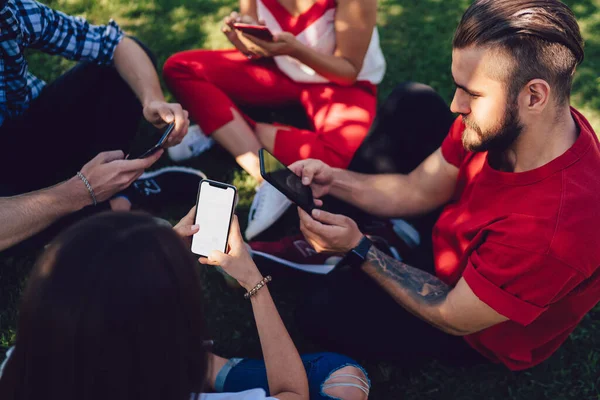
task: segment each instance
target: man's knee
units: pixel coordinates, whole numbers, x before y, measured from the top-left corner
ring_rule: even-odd
[[[413,95],[426,94],[437,93],[433,88],[428,85],[422,83],[409,81],[406,81],[399,84],[393,89],[392,93],[399,95]]]
[[[381,111],[394,113],[399,109],[405,108],[407,106],[414,106],[416,102],[421,103],[423,99],[436,98],[441,99],[435,90],[429,86],[421,83],[408,81],[399,84],[396,86],[385,101]]]
[[[370,385],[367,377],[364,372],[360,368],[353,366],[345,366],[331,374],[323,383],[322,388],[323,393],[336,399],[351,400],[364,400],[368,399]]]

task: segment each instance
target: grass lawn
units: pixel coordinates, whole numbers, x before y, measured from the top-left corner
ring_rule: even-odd
[[[426,364],[407,371],[388,363],[364,362],[373,382],[372,399],[554,399],[600,399],[600,306],[591,312],[563,346],[550,360],[526,372],[512,373],[499,366],[468,368],[452,368],[436,363]],[[454,91],[450,73],[451,37],[462,13],[469,4],[468,0],[379,0],[379,23],[383,49],[388,63],[387,75],[381,86],[380,99],[384,98],[396,84],[406,80],[420,81],[432,85],[449,102]],[[237,7],[235,0],[52,0],[48,3],[68,13],[82,15],[97,23],[103,23],[112,17],[129,33],[138,37],[154,50],[161,65],[169,55],[177,51],[195,48],[222,48],[228,45],[219,30],[221,18]],[[217,272],[205,272],[205,281],[209,323],[213,330],[217,352],[227,356],[257,356],[260,350],[249,305],[238,292],[229,290]],[[600,0],[569,0],[569,4],[577,15],[586,39],[586,60],[579,70],[574,87],[573,103],[590,119],[596,131],[600,130]],[[0,352],[14,342],[18,300],[36,253],[12,258],[0,255]],[[188,165],[201,169],[214,179],[233,182],[240,188],[241,198],[239,212],[243,221],[251,200],[254,182],[237,168],[232,159],[221,150],[216,148]],[[278,282],[273,286],[274,296],[296,342],[302,352],[318,350],[304,340],[292,320],[294,299],[303,294],[288,282]],[[30,70],[46,80],[52,80],[72,65],[69,61],[32,53],[30,59]],[[173,219],[184,214],[185,209],[172,209],[164,216]]]

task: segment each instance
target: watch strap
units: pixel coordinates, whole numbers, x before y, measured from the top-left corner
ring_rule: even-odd
[[[360,241],[357,246],[352,249],[351,251],[361,258],[363,262],[366,258],[371,247],[372,247],[373,243],[367,236],[363,236],[363,237]]]
[[[363,263],[366,258],[368,253],[370,249],[373,244],[371,240],[365,236],[363,237],[356,247],[349,251],[337,265],[335,269],[350,269],[359,268]]]

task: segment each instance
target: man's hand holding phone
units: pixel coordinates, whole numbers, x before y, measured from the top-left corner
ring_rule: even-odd
[[[300,228],[305,237],[317,252],[332,253],[345,253],[354,248],[363,237],[355,221],[343,215],[329,213],[323,210],[313,209],[310,214],[298,207],[300,222]],[[290,165],[289,169],[301,178],[303,185],[310,186],[317,206],[322,206],[324,202],[320,198],[330,193],[331,187],[334,181],[334,169],[320,160],[308,159],[298,161]]]
[[[199,259],[200,263],[207,265],[219,266],[232,277],[237,280],[240,285],[248,291],[264,278],[261,274],[255,264],[243,240],[238,221],[237,216],[234,216],[232,220],[229,237],[229,247],[227,253],[225,253],[215,250],[207,257],[202,257]]]
[[[82,167],[81,172],[87,179],[93,189],[95,195],[98,202],[102,202],[108,200],[117,193],[127,188],[142,175],[145,170],[151,166],[159,159],[164,150],[160,150],[154,154],[144,159],[126,160],[123,152],[119,150],[100,153],[90,161]],[[82,182],[82,189],[80,192],[88,198],[89,194]]]
[[[170,147],[179,144],[187,133],[190,124],[188,112],[182,108],[181,104],[175,103],[167,103],[166,101],[156,100],[144,105],[143,112],[144,118],[156,127],[161,129],[169,124],[174,123],[174,128],[166,142],[164,143],[164,147]]]
[[[297,176],[301,177],[303,185],[311,187],[313,195],[315,198],[315,205],[322,206],[322,201],[319,199],[330,193],[331,187],[334,181],[334,169],[320,160],[312,159],[298,161],[290,165],[288,168],[294,172]]]
[[[158,140],[153,146],[143,152],[139,153],[131,153],[126,156],[127,159],[133,159],[146,158],[152,155],[158,151],[166,147],[169,139],[173,133],[175,127],[175,123],[171,123],[165,127]]]
[[[358,245],[364,235],[360,231],[355,221],[350,218],[343,215],[334,214],[318,209],[314,209],[310,215],[303,210],[298,208],[300,220],[300,229],[306,239],[317,252],[322,253],[346,253]]]

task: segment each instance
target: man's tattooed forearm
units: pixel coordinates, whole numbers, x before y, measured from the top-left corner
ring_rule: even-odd
[[[451,288],[436,277],[426,272],[407,265],[388,256],[373,246],[367,254],[366,262],[375,268],[376,273],[380,274],[393,281],[405,289],[412,298],[419,302],[424,302],[430,305],[438,304],[444,301]]]

